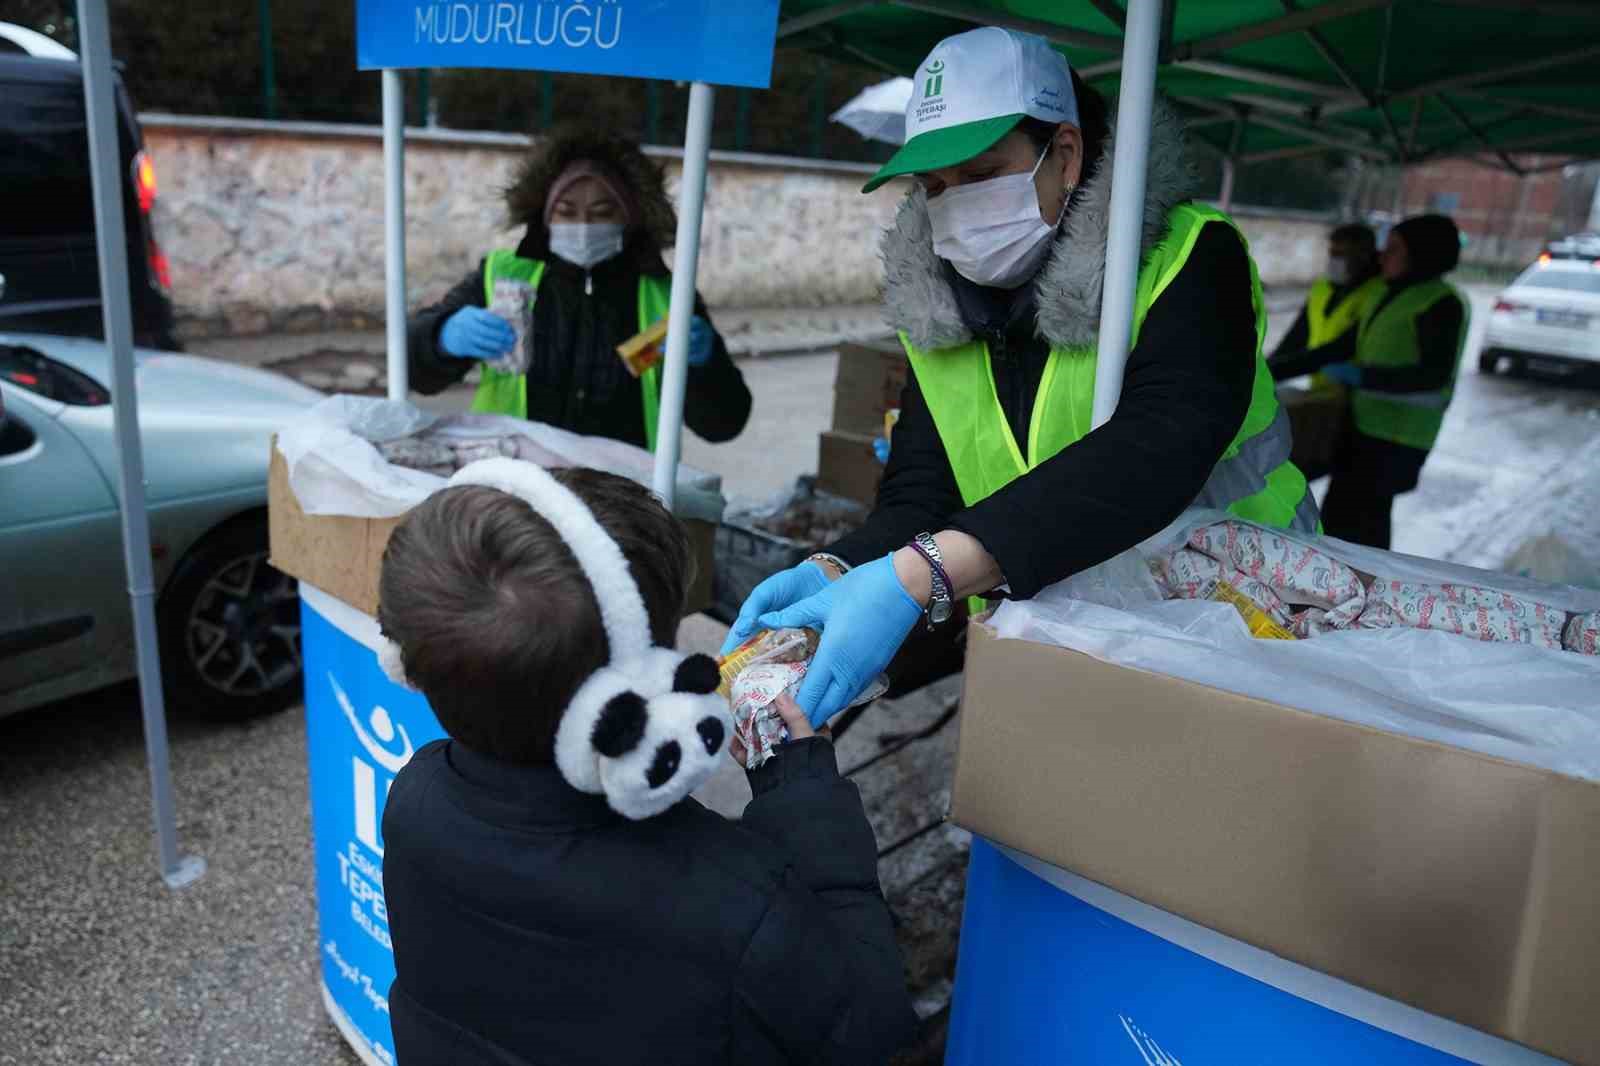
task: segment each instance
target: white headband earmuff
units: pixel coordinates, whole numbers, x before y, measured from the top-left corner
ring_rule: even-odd
[[[733,730],[729,704],[715,692],[720,680],[715,660],[704,654],[685,655],[653,644],[648,613],[621,549],[578,496],[535,464],[503,457],[477,461],[460,469],[445,486],[484,485],[523,499],[550,524],[572,552],[594,594],[609,644],[609,661],[582,684],[560,717],[555,746],[555,763],[565,779],[580,791],[605,795],[612,808],[629,819],[645,819],[661,812],[688,796],[714,772]],[[388,639],[378,658],[389,679],[409,687],[398,647]]]

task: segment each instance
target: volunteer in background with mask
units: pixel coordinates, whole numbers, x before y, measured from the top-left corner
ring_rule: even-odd
[[[1468,301],[1442,277],[1457,266],[1461,237],[1452,219],[1442,215],[1423,215],[1400,222],[1389,234],[1380,261],[1385,287],[1379,299],[1364,311],[1356,329],[1321,347],[1274,357],[1273,372],[1284,378],[1317,371],[1351,390],[1352,431],[1347,433],[1333,462],[1332,478],[1322,511],[1326,534],[1383,549],[1391,547],[1393,499],[1417,486],[1423,465],[1438,436],[1450,400],[1469,325]]]
[[[485,365],[472,405],[473,411],[513,415],[589,435],[605,436],[654,450],[661,367],[635,378],[616,351],[618,346],[662,318],[669,308],[671,279],[661,252],[673,240],[677,223],[658,168],[630,141],[582,127],[565,127],[538,139],[504,195],[511,220],[527,228],[517,249],[495,249],[440,302],[415,314],[408,325],[411,386],[424,394],[436,393],[461,380],[472,366],[501,356],[514,346],[515,333],[506,320],[489,310],[496,279],[524,281],[533,287],[532,317],[525,338],[526,374],[516,375]],[[748,420],[752,396],[698,298],[691,326],[684,417],[686,426],[707,441],[722,442],[738,436]]]
[[[884,244],[887,314],[907,347],[911,368],[875,509],[864,527],[819,557],[771,577],[753,592],[729,637],[729,648],[760,627],[817,626],[823,639],[798,697],[813,723],[828,720],[882,670],[915,627],[947,618],[955,599],[982,594],[1027,598],[1156,534],[1191,504],[1215,506],[1269,525],[1314,530],[1317,512],[1303,477],[1289,461],[1290,435],[1261,352],[1266,312],[1244,238],[1225,214],[1191,203],[1180,119],[1162,102],[1153,115],[1134,341],[1116,414],[1100,429],[1090,429],[1112,174],[1107,108],[1042,38],[987,27],[944,40],[919,67],[906,118],[908,142],[868,185],[867,192],[899,174],[916,177]]]
[[[1305,304],[1295,322],[1274,351],[1272,359],[1329,343],[1354,330],[1361,316],[1383,293],[1384,285],[1379,269],[1375,233],[1366,225],[1349,224],[1336,227],[1329,236],[1327,273],[1312,284]],[[1318,386],[1331,385],[1319,375]]]

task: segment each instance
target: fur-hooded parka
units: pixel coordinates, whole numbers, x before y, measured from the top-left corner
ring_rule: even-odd
[[[1038,334],[1058,348],[1093,344],[1098,331],[1110,210],[1115,132],[1115,114],[1097,166],[1074,194],[1047,263],[1034,278]],[[880,247],[885,269],[886,318],[895,331],[904,332],[918,348],[935,349],[965,343],[973,336],[961,316],[943,264],[934,251],[926,198],[919,185],[906,197]],[[1170,104],[1158,97],[1153,111],[1141,249],[1145,254],[1166,235],[1170,209],[1191,196],[1195,176],[1184,146],[1182,120]]]
[[[544,217],[547,196],[553,183],[570,164],[585,160],[597,163],[619,178],[633,195],[639,212],[634,236],[643,236],[650,249],[656,252],[671,247],[676,235],[676,213],[667,195],[661,169],[630,140],[586,125],[568,124],[555,127],[548,135],[538,137],[516,170],[504,194],[510,223],[528,227],[524,249],[540,256],[548,250],[548,231]]]

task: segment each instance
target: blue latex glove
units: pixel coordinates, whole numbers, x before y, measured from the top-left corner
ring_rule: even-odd
[[[1328,365],[1321,369],[1321,373],[1331,380],[1348,387],[1359,387],[1362,379],[1362,372],[1359,367],[1348,362],[1341,362]]]
[[[515,333],[512,327],[498,315],[484,308],[473,306],[466,306],[453,313],[445,322],[439,334],[441,348],[449,355],[461,358],[482,359],[497,358],[510,350],[515,343]]]
[[[873,451],[877,461],[881,464],[886,464],[889,458],[890,452],[890,441],[886,438],[882,437],[878,437],[873,440]]]
[[[796,698],[811,724],[819,727],[841,711],[884,671],[921,617],[924,609],[906,592],[895,571],[892,556],[853,569],[817,593],[784,610],[767,613],[758,618],[761,625],[771,629],[804,627],[822,630],[821,642]]]
[[[715,333],[709,321],[703,317],[696,315],[691,319],[688,347],[688,362],[691,367],[702,367],[709,362],[713,355]]]
[[[720,652],[724,657],[763,628],[757,620],[761,615],[790,607],[826,588],[830,581],[822,568],[814,562],[807,561],[789,569],[773,574],[756,586],[742,606],[739,614]]]

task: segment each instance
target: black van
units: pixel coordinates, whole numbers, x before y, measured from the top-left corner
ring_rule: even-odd
[[[0,330],[24,330],[94,337],[103,337],[85,103],[80,65],[68,60],[5,54],[0,55],[0,260]],[[143,150],[142,137],[130,100],[119,78],[114,85],[119,133],[119,172],[122,176],[129,287],[135,344],[177,351],[167,263],[154,237],[150,221],[156,191],[155,172]]]

